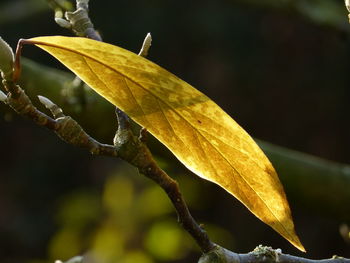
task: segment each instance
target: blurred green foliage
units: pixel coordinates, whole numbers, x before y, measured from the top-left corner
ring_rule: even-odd
[[[85,256],[94,262],[103,262],[107,263],[118,262],[130,262],[134,259],[141,260],[139,262],[169,262],[185,258],[192,251],[198,251],[194,243],[183,229],[179,227],[171,204],[162,190],[150,181],[146,181],[138,175],[136,170],[127,165],[121,165],[109,173],[101,193],[99,194],[90,190],[76,189],[70,194],[65,194],[59,202],[58,209],[55,216],[58,228],[48,243],[48,254],[51,261],[58,259],[68,260],[84,251]],[[217,227],[211,227],[220,239],[220,233],[224,233],[230,241],[229,234]],[[185,185],[192,188],[191,195],[198,195],[198,188],[190,182]]]
[[[16,23],[27,19],[34,15],[42,13],[49,10],[49,8],[45,0],[14,0],[12,1],[3,1],[0,4],[0,26],[9,24],[10,23]]]

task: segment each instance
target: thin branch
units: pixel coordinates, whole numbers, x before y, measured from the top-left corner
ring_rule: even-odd
[[[254,249],[255,250],[246,254],[238,254],[218,246],[210,252],[205,254],[200,258],[198,263],[262,263],[350,263],[350,259],[348,259],[336,256],[333,256],[333,258],[329,259],[314,260],[301,257],[298,257],[282,253],[281,249],[274,249],[260,245]]]
[[[171,178],[162,170],[158,166],[153,159],[148,166],[141,168],[140,172],[154,181],[163,188],[172,202],[177,212],[178,216],[178,220],[181,224],[184,229],[193,237],[201,249],[204,253],[208,252],[215,248],[215,244],[210,240],[206,232],[199,226],[190,213],[186,203],[181,193],[177,182]]]
[[[151,34],[149,33],[148,32],[145,38],[140,51],[138,55],[143,57],[147,57],[149,50],[151,46],[152,40]]]
[[[52,103],[50,110],[53,111],[55,107],[55,114],[61,111],[58,118],[54,119],[37,109],[33,104],[30,99],[20,87],[13,82],[3,81],[4,87],[8,94],[1,93],[1,101],[7,104],[19,114],[33,120],[37,125],[42,126],[54,131],[60,138],[70,144],[87,149],[93,154],[98,155],[118,156],[115,147],[105,144],[100,143],[87,134],[79,124],[72,118],[63,114],[62,110]],[[41,101],[45,103],[48,99],[41,96]],[[48,107],[47,102],[44,106]]]
[[[145,130],[141,130],[141,136],[138,138],[131,134],[130,130],[124,130],[119,128],[117,133],[118,139],[115,139],[115,144],[118,150],[119,157],[127,161],[138,168],[139,172],[157,183],[166,193],[176,209],[178,216],[178,220],[182,226],[195,240],[204,253],[208,252],[215,248],[215,244],[211,242],[207,234],[197,223],[191,215],[184,199],[181,193],[177,182],[167,175],[157,164],[155,160],[154,160],[150,151],[142,139],[146,135],[142,134]],[[125,136],[128,140],[124,140]],[[131,146],[134,149],[130,149]]]
[[[281,249],[273,249],[269,247],[259,245],[251,252],[245,254],[241,254],[235,253],[219,246],[217,246],[209,252],[202,255],[198,262],[199,263],[350,263],[350,259],[334,256],[329,259],[314,260],[301,257],[298,257],[282,253]],[[86,262],[84,257],[74,257],[63,263],[84,263]],[[57,261],[54,263],[62,263],[62,261]]]

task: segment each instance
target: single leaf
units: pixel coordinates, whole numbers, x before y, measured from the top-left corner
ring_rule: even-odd
[[[189,169],[199,176],[221,186],[244,204],[255,215],[278,232],[300,250],[304,249],[295,232],[290,210],[283,188],[273,167],[267,158],[251,137],[228,115],[216,104],[205,95],[171,73],[150,61],[131,52],[115,46],[85,38],[53,36],[51,37],[39,37],[26,40],[48,52],[71,70],[99,94],[129,115],[132,119],[145,128],[172,151],[175,156]]]

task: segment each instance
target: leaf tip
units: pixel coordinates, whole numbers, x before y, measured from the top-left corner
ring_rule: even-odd
[[[293,233],[292,239],[288,239],[289,242],[299,250],[302,252],[306,253],[306,250],[300,240],[296,233],[294,231],[294,235]]]

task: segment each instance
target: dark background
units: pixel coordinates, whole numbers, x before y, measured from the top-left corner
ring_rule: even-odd
[[[350,92],[349,88],[350,50],[346,8],[341,27],[325,23],[317,23],[306,15],[287,8],[282,9],[244,4],[236,1],[165,1],[114,1],[90,1],[91,18],[105,41],[138,52],[146,33],[151,31],[153,40],[149,58],[199,89],[215,101],[254,137],[276,144],[338,162],[349,163],[350,150],[348,136],[350,129],[348,118]],[[176,223],[176,216],[165,196],[158,188],[125,163],[109,158],[92,156],[86,152],[64,143],[52,133],[13,113],[4,105],[0,105],[0,262],[51,262],[85,253],[104,262],[197,262],[200,253],[192,240]],[[178,180],[195,218],[206,226],[210,235],[218,244],[237,252],[248,252],[260,244],[272,246],[290,254],[303,255],[267,226],[260,222],[232,197],[219,187],[204,181],[189,172],[161,145],[151,140],[151,148],[164,169]],[[322,204],[313,199],[316,210],[303,207],[303,203],[292,198],[299,194],[292,192],[285,186],[298,233],[308,253],[303,256],[314,258],[330,257],[335,254],[350,257],[350,243],[339,234],[349,225],[349,216],[339,218],[322,209]],[[45,1],[20,1],[0,0],[0,35],[14,48],[18,39],[44,35],[71,35],[70,31],[59,28],[53,20],[53,11],[47,8]],[[102,142],[111,143],[116,123],[113,117],[113,107],[108,115],[86,115],[81,124],[89,127],[89,119],[99,119],[99,126],[90,127],[89,132]],[[23,55],[40,63],[63,69],[58,63],[38,49],[26,47]],[[322,195],[337,195],[334,191]],[[83,109],[76,119],[85,114]]]

